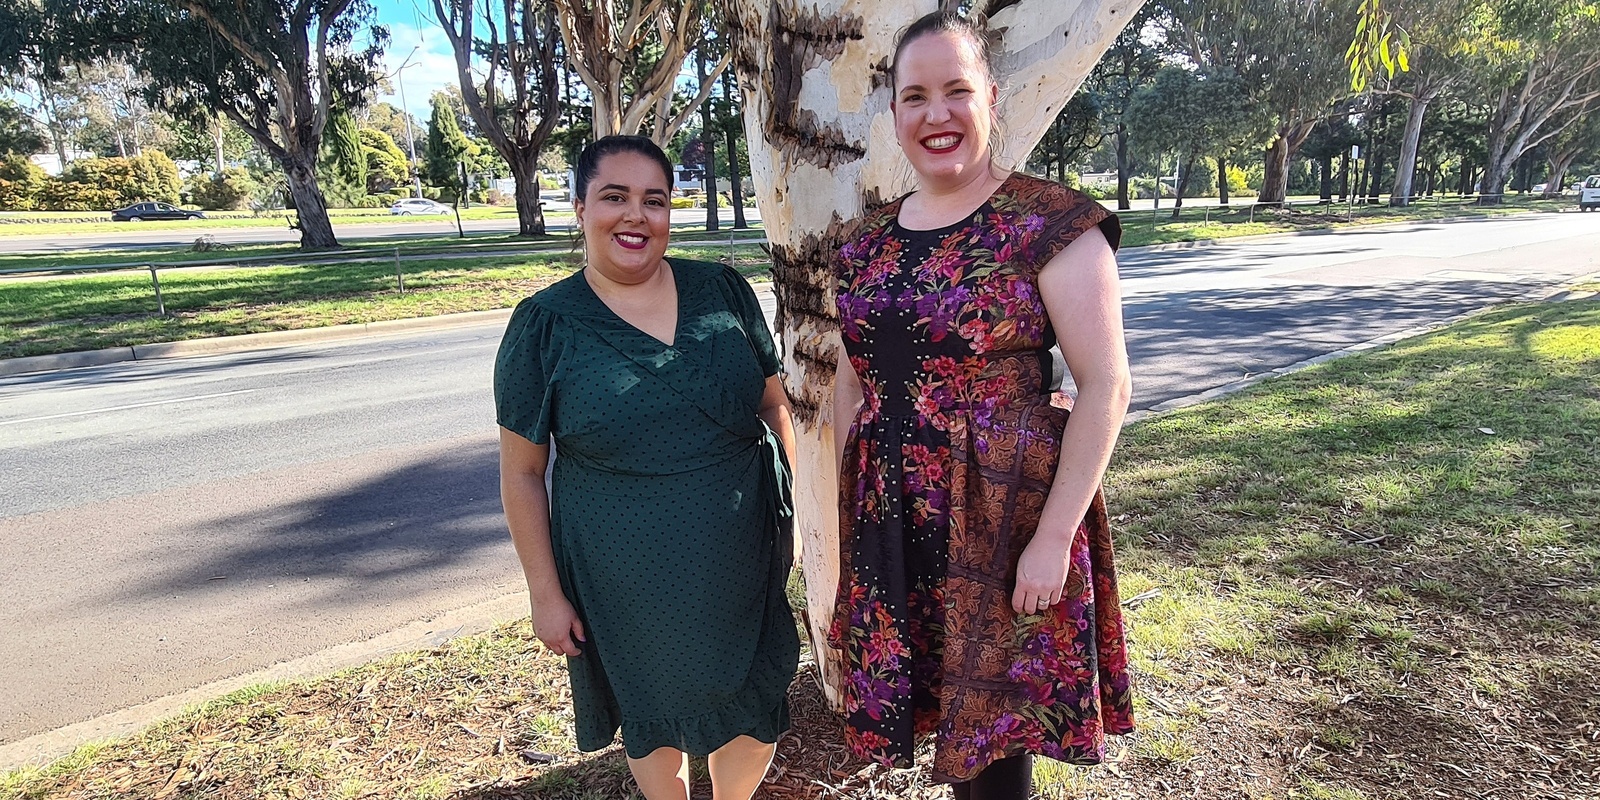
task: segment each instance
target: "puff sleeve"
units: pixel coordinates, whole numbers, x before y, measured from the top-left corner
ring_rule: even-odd
[[[721,273],[717,276],[718,288],[727,300],[730,311],[734,313],[745,332],[764,377],[769,377],[781,373],[782,365],[770,329],[755,293],[746,279],[732,267],[723,266]]]
[[[548,445],[552,422],[552,406],[554,397],[556,357],[561,350],[557,341],[557,320],[554,314],[529,298],[519,304],[509,321],[496,358],[493,383],[498,424],[535,444]]]

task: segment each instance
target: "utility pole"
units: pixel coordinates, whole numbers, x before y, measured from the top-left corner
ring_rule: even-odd
[[[415,196],[420,199],[423,195],[415,143],[415,137],[412,126],[412,120],[405,97],[403,82],[403,70],[416,65],[411,62],[421,45],[417,45],[398,68],[392,73],[397,80],[406,130],[406,134],[410,157],[410,170],[413,176]]]

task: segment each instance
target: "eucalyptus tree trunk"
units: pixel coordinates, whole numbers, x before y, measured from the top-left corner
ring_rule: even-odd
[[[1426,110],[1432,101],[1444,87],[1441,85],[1420,90],[1410,98],[1406,123],[1401,141],[1400,153],[1397,161],[1394,181],[1391,192],[1390,206],[1408,206],[1416,194],[1413,189],[1415,167]]]
[[[1542,199],[1550,199],[1560,195],[1566,181],[1566,173],[1580,151],[1577,147],[1570,147],[1553,152],[1548,158],[1550,169],[1549,176],[1546,181],[1546,188],[1541,195]]]
[[[1119,123],[1116,128],[1115,135],[1115,147],[1117,174],[1117,210],[1127,210],[1131,208],[1129,189],[1132,167],[1132,162],[1129,152],[1129,143],[1126,128]]]
[[[1313,119],[1281,124],[1265,154],[1264,174],[1262,186],[1257,199],[1259,204],[1282,205],[1286,199],[1289,167],[1290,160],[1313,130],[1317,120]]]
[[[734,43],[734,63],[744,95],[744,115],[755,192],[771,247],[779,333],[797,425],[796,522],[806,581],[807,625],[827,696],[837,707],[844,674],[841,655],[825,645],[839,574],[837,466],[832,443],[831,394],[838,338],[833,299],[832,257],[861,214],[909,190],[911,173],[895,140],[886,67],[899,31],[913,19],[942,7],[940,0],[720,0]],[[996,155],[1001,167],[1016,166],[1027,156],[1143,0],[988,0],[977,4],[999,36],[996,51],[1003,138]]]
[[[340,246],[333,231],[327,212],[326,200],[318,182],[315,167],[315,154],[299,150],[290,150],[283,153],[279,158],[280,164],[284,170],[288,189],[294,201],[303,250],[324,250],[335,249]]]
[[[1230,199],[1227,170],[1227,160],[1222,157],[1216,157],[1218,187],[1219,193],[1219,205],[1225,207],[1229,205]]]

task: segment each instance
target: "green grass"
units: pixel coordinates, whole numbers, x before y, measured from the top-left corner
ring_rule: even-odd
[[[1124,229],[1123,247],[1129,247],[1323,229],[1335,229],[1380,224],[1464,217],[1494,217],[1538,211],[1550,212],[1573,208],[1574,200],[1544,200],[1511,196],[1501,206],[1480,206],[1454,198],[1425,200],[1406,208],[1392,208],[1388,206],[1342,205],[1322,206],[1298,197],[1289,208],[1281,211],[1261,207],[1252,209],[1248,199],[1227,210],[1203,207],[1182,209],[1180,220],[1171,220],[1171,206],[1159,210],[1143,209],[1118,212]]]
[[[149,273],[131,272],[34,280],[0,281],[0,359],[229,335],[410,318],[507,307],[577,268],[577,256],[569,250],[524,255],[402,260],[406,292],[398,292],[393,260],[292,266],[165,270],[159,278],[167,315],[159,316]],[[766,274],[768,256],[755,244],[727,248],[689,244],[672,248],[669,254],[713,260],[727,258],[752,278]]]
[[[1518,755],[1476,749],[1483,736],[1541,751],[1585,746],[1580,733],[1533,722],[1545,711],[1561,719],[1593,719],[1600,710],[1600,678],[1578,664],[1600,664],[1594,587],[1600,566],[1600,300],[1498,310],[1428,336],[1270,381],[1227,399],[1145,421],[1126,430],[1106,481],[1120,535],[1125,597],[1157,588],[1161,594],[1131,612],[1132,652],[1144,692],[1167,702],[1148,711],[1134,755],[1162,763],[1190,751],[1202,753],[1188,768],[1207,773],[1227,766],[1233,752],[1263,747],[1305,779],[1268,796],[1331,798],[1424,796],[1463,777],[1445,766],[1470,750],[1488,787],[1511,789],[1532,781]],[[1183,728],[1185,699],[1210,692],[1250,711],[1227,730]],[[1592,797],[1600,788],[1592,780],[1551,797]]]
[[[197,236],[209,229],[249,227],[284,227],[286,216],[293,218],[296,212],[281,210],[254,215],[249,212],[208,212],[205,220],[154,220],[131,223],[110,221],[110,212],[16,212],[0,214],[0,237],[63,234],[111,233],[132,230],[194,230]],[[387,208],[329,210],[331,224],[403,224],[420,221],[455,221],[455,215],[406,216],[390,214]],[[515,207],[477,205],[461,211],[462,220],[516,219]],[[571,212],[546,213],[546,220],[571,219]],[[104,221],[85,222],[88,217]]]
[[[303,253],[296,244],[231,244],[198,253],[193,245],[116,248],[0,255],[0,274],[28,270],[51,271],[82,269],[91,270],[119,266],[134,267],[179,265],[282,264],[335,260],[340,258],[391,255],[399,248],[401,255],[461,253],[497,250],[571,252],[574,237],[563,230],[533,240],[502,232],[467,232],[465,238],[450,234],[341,239],[342,247],[334,252]],[[683,224],[674,227],[673,240],[683,245],[698,241],[724,243],[730,240],[762,239],[765,235],[760,226],[740,231],[705,232],[702,226]]]
[[[249,227],[284,227],[287,219],[295,217],[295,212],[279,210],[257,215],[247,211],[208,212],[205,220],[142,221],[138,223],[112,222],[108,212],[0,212],[0,240],[7,236],[61,235],[120,232],[131,230],[193,230],[197,236],[214,229]],[[455,222],[455,214],[414,216],[393,215],[386,208],[329,209],[329,219],[335,227],[346,224],[405,224],[417,222]],[[462,221],[487,220],[516,221],[517,213],[514,206],[490,206],[478,204],[460,211]],[[571,224],[574,213],[565,210],[545,212],[546,223]]]
[[[1290,800],[1382,800],[1455,795],[1466,781],[1482,796],[1521,796],[1533,785],[1544,799],[1579,800],[1600,796],[1600,781],[1584,766],[1600,701],[1600,479],[1600,298],[1501,309],[1416,339],[1259,384],[1234,396],[1137,423],[1126,431],[1106,480],[1137,682],[1138,734],[1113,745],[1109,764],[1087,770],[1040,761],[1035,788],[1044,798],[1245,797]],[[124,741],[92,745],[50,766],[0,776],[0,798],[145,798],[171,783],[175,796],[218,798],[361,796],[516,797],[621,800],[631,796],[620,751],[586,755],[572,750],[571,715],[559,660],[539,650],[522,624],[319,680],[236,695]],[[781,797],[933,800],[944,796],[915,771],[876,771],[831,760],[843,743],[808,678],[790,690],[798,729],[779,750]],[[547,765],[517,759],[523,749],[555,756]]]

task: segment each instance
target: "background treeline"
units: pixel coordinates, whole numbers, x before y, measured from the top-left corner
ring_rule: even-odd
[[[60,0],[0,0],[0,210],[99,211],[145,198],[211,209],[297,209],[307,247],[335,246],[326,207],[381,207],[415,193],[447,202],[515,204],[524,235],[543,233],[540,188],[554,188],[584,142],[610,132],[640,133],[658,140],[678,163],[734,185],[705,199],[742,210],[748,172],[740,94],[731,77],[727,26],[717,3],[700,0],[428,0],[456,55],[458,84],[406,109],[377,99],[403,87],[410,58],[393,74],[380,66],[390,41],[369,0],[130,0],[92,5]],[[1591,115],[1600,91],[1600,0],[1389,0],[1379,7],[1361,0],[1153,0],[1143,6],[1024,164],[1126,208],[1140,198],[1169,198],[1176,215],[1185,197],[1280,204],[1291,198],[1407,204],[1422,196],[1469,195],[1493,204],[1507,192],[1557,191],[1600,166],[1600,128]],[[52,155],[63,171],[53,177],[29,161],[36,154]]]

